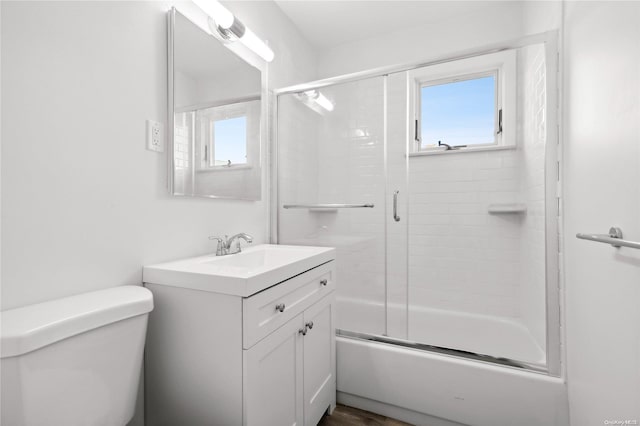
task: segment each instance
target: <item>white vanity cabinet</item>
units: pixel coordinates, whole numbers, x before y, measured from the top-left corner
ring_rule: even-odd
[[[155,309],[149,319],[145,366],[145,387],[146,421],[147,426],[187,424],[191,426],[232,425],[265,426],[316,425],[325,411],[334,409],[336,394],[334,305],[335,275],[335,261],[329,260],[248,296],[218,293],[213,285],[210,291],[148,282],[144,284],[154,293]],[[145,274],[145,280],[154,278],[152,273]]]
[[[333,325],[333,295],[331,294],[313,305],[249,349],[244,350],[245,425],[315,425],[329,407],[333,408],[335,404],[335,333]]]

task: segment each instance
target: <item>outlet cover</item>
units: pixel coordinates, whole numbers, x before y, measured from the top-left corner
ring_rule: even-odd
[[[164,152],[165,141],[164,136],[164,126],[162,123],[151,120],[146,120],[146,129],[147,149],[151,151]]]

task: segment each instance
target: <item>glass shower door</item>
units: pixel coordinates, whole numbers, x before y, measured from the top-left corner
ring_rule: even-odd
[[[278,244],[285,244],[335,247],[337,252],[337,329],[380,335],[387,334],[387,242],[386,231],[387,215],[385,77],[368,79],[278,96],[277,114],[278,118]]]
[[[337,328],[346,335],[365,335],[429,350],[436,348],[456,354],[515,364],[537,370],[558,369],[559,331],[548,324],[558,324],[557,312],[547,306],[557,300],[557,201],[553,192],[557,179],[555,72],[551,72],[556,56],[539,43],[499,53],[511,58],[512,103],[497,104],[489,133],[505,139],[491,144],[467,139],[467,143],[487,146],[445,148],[447,141],[464,139],[464,125],[449,126],[441,144],[420,132],[416,105],[423,101],[432,117],[449,109],[460,115],[464,108],[446,106],[457,99],[417,99],[425,86],[429,95],[443,91],[437,86],[451,83],[452,91],[463,89],[457,78],[442,79],[436,65],[361,79],[279,94],[277,98],[277,243],[284,244],[336,247],[337,253]],[[495,97],[492,90],[471,89],[472,98],[495,102],[506,81],[502,73],[484,72],[466,79],[495,84]],[[423,84],[416,76],[427,73],[437,79]],[[445,71],[459,65],[446,63]]]
[[[417,137],[410,137],[407,171],[408,219],[406,265],[406,340],[421,344],[510,361],[541,369],[547,365],[547,261],[553,262],[553,250],[548,250],[547,241],[553,241],[555,233],[546,235],[557,215],[557,203],[550,192],[555,186],[557,168],[554,150],[547,150],[547,139],[554,134],[547,120],[553,122],[553,115],[547,112],[553,100],[549,98],[547,67],[547,53],[542,43],[515,49],[408,71],[408,96],[416,111],[405,122],[415,120]],[[504,64],[494,73],[469,74],[471,65],[494,61],[504,57]],[[468,74],[454,78],[442,78],[459,68]],[[418,101],[411,100],[411,96],[422,96]],[[488,82],[496,86],[486,88]]]

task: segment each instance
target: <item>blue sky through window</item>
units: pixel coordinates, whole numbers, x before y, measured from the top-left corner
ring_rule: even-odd
[[[429,145],[437,145],[439,141],[453,146],[464,145],[486,144],[495,142],[495,76],[489,76],[474,79],[421,87],[421,136],[422,146]]]
[[[246,134],[247,130],[246,116],[241,116],[233,118],[221,120],[216,120],[214,123],[215,165],[227,165],[230,159],[232,164],[247,164],[247,138]]]

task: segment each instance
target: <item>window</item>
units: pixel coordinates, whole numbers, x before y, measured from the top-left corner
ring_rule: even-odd
[[[247,117],[244,115],[236,117],[218,120],[214,121],[212,139],[213,143],[212,158],[214,166],[227,166],[247,163]]]
[[[507,51],[427,67],[411,72],[415,83],[413,121],[413,144],[412,154],[420,155],[438,152],[461,152],[470,150],[503,148],[515,145],[515,52]]]
[[[420,101],[421,109],[419,122],[421,126],[419,139],[421,146],[436,146],[440,143],[445,143],[450,146],[463,147],[494,144],[496,132],[496,98],[495,94],[496,86],[496,75],[478,77],[468,77],[447,82],[431,84],[422,86],[420,90]]]
[[[246,168],[258,161],[252,158],[259,154],[259,122],[260,100],[247,101],[211,107],[197,111],[197,117],[199,133],[196,138],[199,147],[197,151],[199,156],[198,167],[200,171],[213,170],[228,170],[236,168]]]

